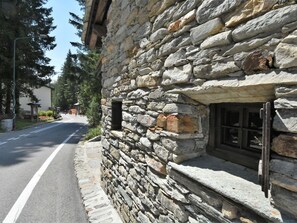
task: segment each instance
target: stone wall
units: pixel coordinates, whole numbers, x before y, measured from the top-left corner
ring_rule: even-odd
[[[297,215],[296,203],[297,193],[297,146],[297,5],[295,0],[265,0],[261,1],[249,0],[186,0],[182,1],[164,0],[113,0],[110,6],[107,17],[107,36],[103,39],[102,58],[102,78],[103,144],[102,176],[105,188],[125,222],[283,222],[287,218],[296,223]],[[257,206],[257,202],[266,198],[258,196],[257,200],[251,200],[252,194],[240,199],[249,186],[244,187],[235,192],[229,190],[238,179],[230,174],[213,185],[201,177],[205,173],[201,167],[192,167],[193,176],[187,171],[185,161],[194,158],[199,164],[199,157],[207,158],[206,151],[209,135],[209,104],[227,102],[263,102],[273,100],[276,111],[272,121],[274,129],[271,166],[272,199],[268,200],[268,206],[262,209]],[[122,101],[122,131],[115,131],[111,129],[112,100]],[[243,181],[238,185],[249,185],[249,180]],[[225,189],[217,189],[221,183]]]

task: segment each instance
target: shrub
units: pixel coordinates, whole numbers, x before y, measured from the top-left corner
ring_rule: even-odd
[[[53,111],[49,110],[47,111],[46,112],[46,116],[51,117],[53,116]]]
[[[100,135],[101,135],[101,127],[99,124],[98,126],[93,128],[89,128],[87,134],[86,132],[85,140],[88,140]]]
[[[41,110],[39,111],[38,112],[38,116],[46,116],[46,111]]]

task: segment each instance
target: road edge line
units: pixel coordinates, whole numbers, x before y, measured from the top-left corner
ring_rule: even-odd
[[[24,189],[6,216],[3,222],[1,223],[15,223],[17,220],[23,209],[34,189],[47,168],[53,160],[57,154],[62,148],[79,130],[80,129],[78,129],[70,135],[57,147],[42,165],[39,169],[34,175]]]

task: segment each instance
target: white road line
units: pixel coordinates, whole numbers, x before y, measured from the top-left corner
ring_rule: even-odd
[[[31,133],[39,133],[46,130],[59,126],[66,123],[66,122],[70,122],[74,120],[68,120],[66,121],[65,121],[61,123],[57,124],[44,128],[30,132]]]
[[[21,137],[15,137],[17,138],[13,137],[15,138],[10,138],[6,140],[11,141],[17,140]]]
[[[31,133],[37,133],[50,129],[58,126],[64,124],[62,123],[58,124],[52,125],[51,126],[44,128],[40,129],[30,132]]]
[[[26,137],[30,135],[31,134],[24,134],[20,135],[20,137]]]
[[[77,130],[74,132],[61,143],[47,159],[43,164],[41,167],[35,174],[20,195],[17,200],[12,207],[2,223],[14,223],[16,222],[32,192],[47,168],[64,145],[69,141],[71,137],[76,134],[79,130]]]

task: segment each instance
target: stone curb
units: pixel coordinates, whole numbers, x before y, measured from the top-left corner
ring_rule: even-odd
[[[88,144],[90,145],[91,141],[87,142],[80,141],[76,149],[75,154],[74,161],[75,173],[77,177],[78,181],[78,185],[80,190],[84,206],[90,223],[123,223],[116,211],[113,207],[108,197],[100,185],[99,178],[95,176],[95,172],[90,166],[92,159],[87,156],[86,152],[88,148]],[[101,147],[101,141],[100,144]]]

